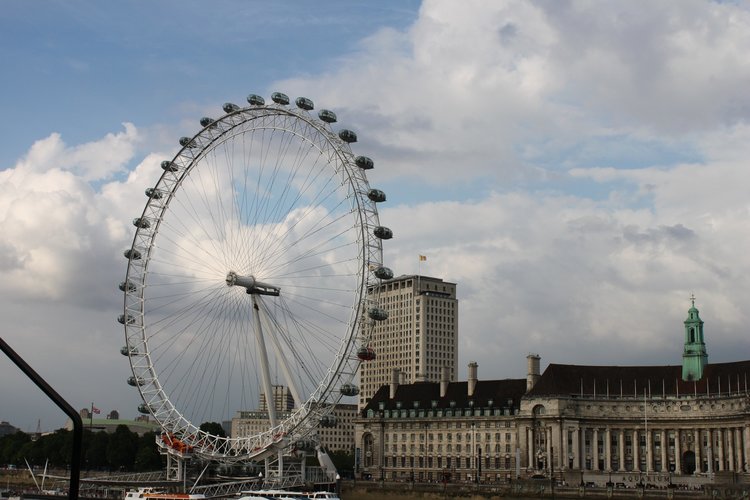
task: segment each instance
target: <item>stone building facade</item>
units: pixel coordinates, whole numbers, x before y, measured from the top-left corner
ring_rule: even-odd
[[[391,385],[381,387],[356,421],[358,431],[355,458],[362,476],[392,480],[441,481],[463,481],[480,478],[484,481],[504,481],[517,464],[516,455],[518,433],[516,419],[526,387],[526,379],[483,381],[477,379],[477,364],[471,363],[468,380],[463,382],[450,382],[446,372],[439,383],[423,382],[403,385],[398,383],[398,374],[394,374]]]
[[[681,379],[681,366],[618,367],[550,365],[537,383],[523,398],[517,421],[519,448],[527,470],[594,471],[627,477],[629,481],[642,481],[643,476],[655,475],[662,481],[671,481],[674,476],[733,472],[746,473],[750,447],[750,400],[748,396],[747,375],[750,370],[750,361],[706,365],[702,380],[685,381]]]
[[[540,374],[540,357],[529,354],[526,379],[477,381],[477,366],[470,363],[467,382],[418,383],[402,385],[394,374],[390,385],[381,387],[358,416],[356,442],[359,474],[374,478],[498,482],[536,475],[572,480],[622,483],[626,486],[648,483],[658,486],[712,481],[717,474],[747,474],[750,461],[750,394],[748,386],[749,361],[708,364],[701,318],[693,303],[685,323],[683,365],[653,366],[590,366],[551,364]]]

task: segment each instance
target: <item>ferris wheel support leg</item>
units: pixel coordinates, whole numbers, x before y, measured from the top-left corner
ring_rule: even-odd
[[[258,350],[261,360],[261,367],[266,403],[271,427],[275,427],[277,423],[275,404],[271,383],[268,359],[268,354],[266,349],[265,342],[261,325],[257,294],[251,294],[253,307],[253,313],[256,329],[256,341],[258,345]]]
[[[166,466],[167,480],[170,481],[181,482],[185,479],[184,468],[184,459],[180,457],[168,452],[167,454],[167,468]]]
[[[300,398],[300,393],[296,386],[294,379],[291,375],[288,362],[281,348],[277,335],[275,335],[273,327],[268,327],[271,333],[270,336],[274,349],[278,363],[281,365],[282,370],[290,391],[294,400],[295,404],[300,404],[298,403],[304,400]]]

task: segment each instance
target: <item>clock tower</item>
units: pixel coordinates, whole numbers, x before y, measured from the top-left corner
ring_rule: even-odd
[[[706,366],[708,357],[704,340],[703,327],[704,322],[700,319],[698,310],[695,306],[695,297],[691,295],[691,307],[688,312],[688,316],[684,323],[685,335],[682,368],[682,379],[685,381],[696,381],[702,379],[704,368]]]

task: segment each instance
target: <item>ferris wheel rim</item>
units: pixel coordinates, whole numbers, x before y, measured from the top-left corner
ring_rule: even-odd
[[[361,322],[367,310],[374,305],[372,297],[368,296],[368,289],[379,280],[373,273],[382,266],[382,246],[379,238],[373,235],[373,229],[380,226],[375,203],[366,196],[370,186],[363,170],[355,164],[354,158],[346,142],[334,134],[329,124],[311,118],[306,110],[298,110],[273,105],[261,107],[253,106],[234,110],[205,126],[195,135],[184,142],[182,149],[168,162],[177,169],[166,168],[154,188],[161,193],[160,197],[150,196],[142,213],[129,252],[124,294],[124,322],[129,361],[138,390],[148,410],[162,426],[166,434],[200,447],[205,455],[229,457],[238,455],[237,450],[265,449],[270,445],[278,444],[289,436],[303,435],[299,428],[308,433],[315,418],[326,414],[331,409],[314,405],[321,395],[328,395],[337,389],[336,384],[353,379],[360,361],[353,355],[357,341],[366,341],[371,327],[363,327]],[[325,379],[318,386],[317,391],[300,404],[299,410],[276,427],[249,440],[244,438],[226,438],[201,431],[197,425],[181,413],[159,381],[159,377],[149,349],[146,331],[144,290],[147,286],[148,270],[152,250],[171,200],[182,186],[182,181],[206,154],[214,148],[217,140],[246,123],[269,117],[273,120],[279,117],[304,123],[318,131],[325,143],[334,149],[348,178],[358,208],[356,216],[360,224],[358,256],[359,278],[356,296],[352,302],[352,311],[338,351]],[[135,252],[141,252],[141,259],[134,259]],[[147,225],[145,221],[153,221],[155,225],[140,227]]]

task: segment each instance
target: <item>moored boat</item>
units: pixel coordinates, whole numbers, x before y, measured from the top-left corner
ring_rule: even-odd
[[[124,500],[200,500],[205,499],[205,495],[201,494],[177,493],[168,492],[151,487],[141,487],[134,490],[127,491]]]

